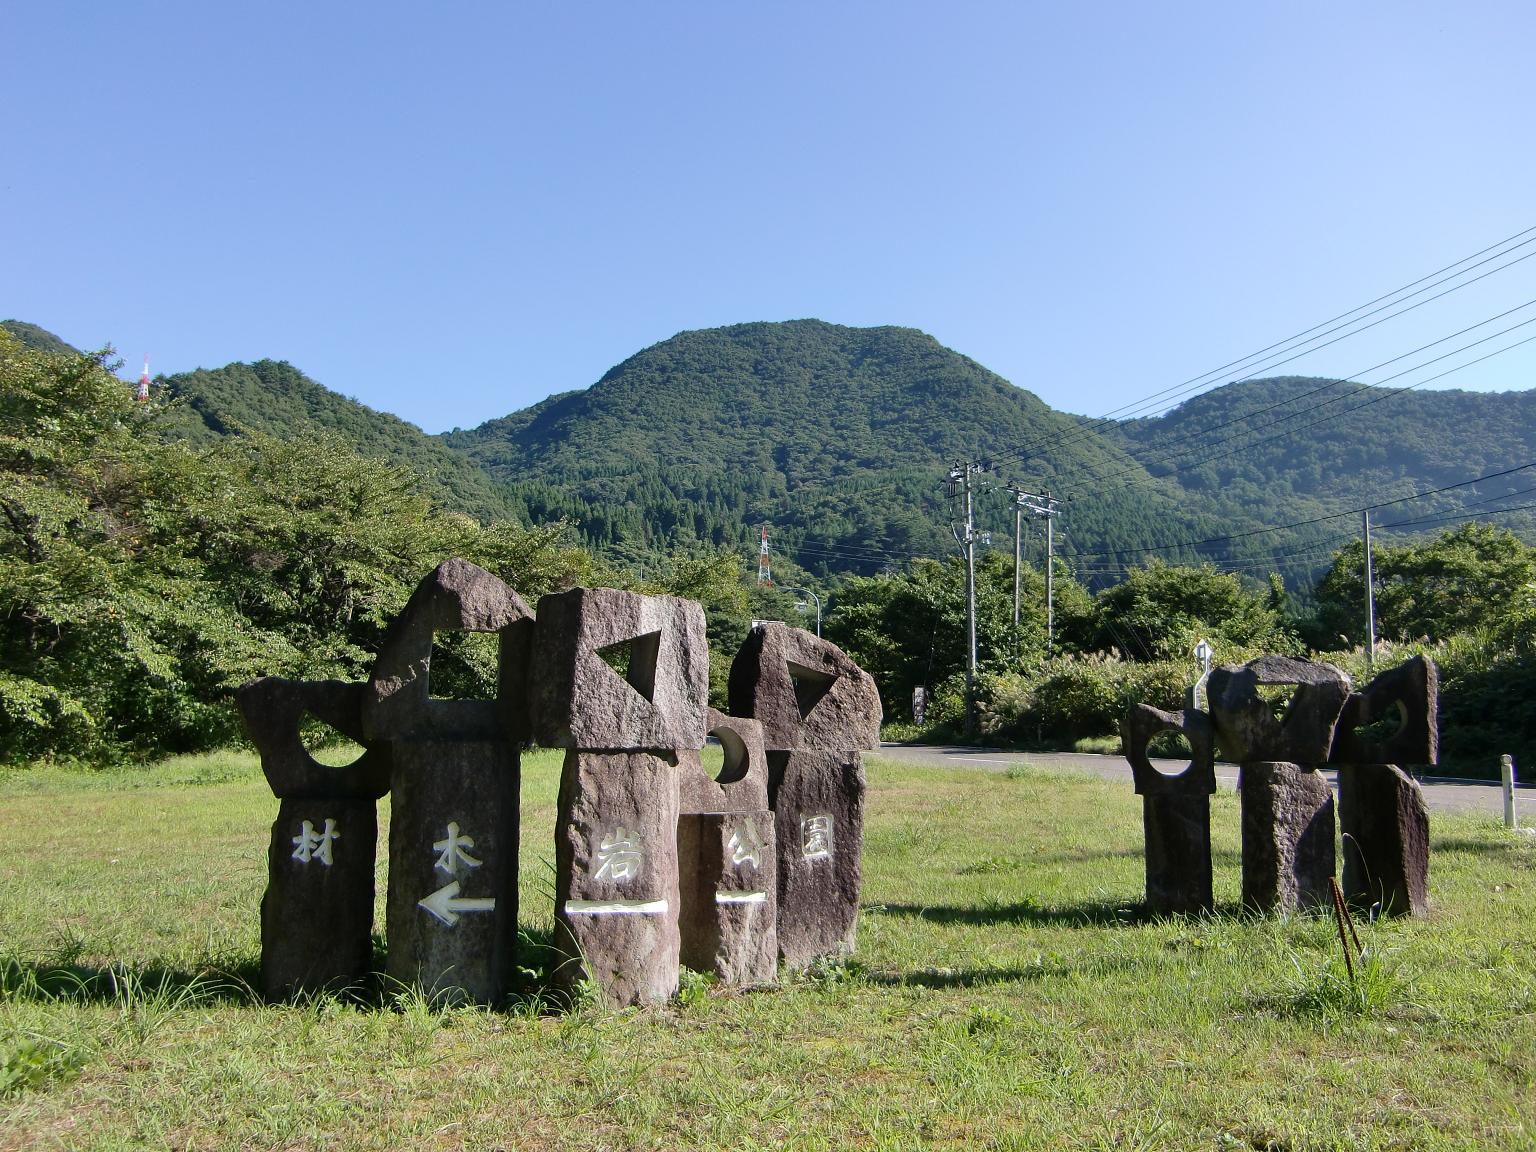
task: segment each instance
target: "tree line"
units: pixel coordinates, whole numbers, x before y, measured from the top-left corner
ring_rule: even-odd
[[[164,396],[137,404],[104,353],[29,347],[0,330],[0,762],[23,763],[45,756],[99,763],[215,747],[241,739],[230,694],[254,675],[357,679],[366,675],[387,623],[426,570],[453,554],[492,570],[528,598],[583,583],[687,595],[704,603],[710,622],[712,695],[723,705],[725,670],[754,617],[810,623],[797,590],[756,587],[722,521],[696,520],[690,543],[635,541],[589,552],[570,521],[483,520],[443,506],[441,486],[408,464],[363,455],[339,435],[313,430],[286,437],[239,429],[218,437],[189,437],[185,403]],[[1211,567],[1152,565],[1092,593],[1062,565],[1055,574],[1055,634],[1046,642],[1043,576],[1022,572],[1020,626],[1014,627],[1012,558],[990,553],[977,565],[981,735],[1001,740],[1058,742],[1110,734],[1129,699],[1176,707],[1194,672],[1193,643],[1208,638],[1223,662],[1271,652],[1318,652],[1363,675],[1363,556],[1357,543],[1339,551],[1303,612],[1277,582],[1253,583]],[[1468,759],[1535,746],[1528,702],[1536,682],[1530,639],[1536,618],[1536,550],[1488,526],[1466,525],[1425,543],[1376,549],[1378,630],[1397,652],[1430,650],[1446,670],[1447,749]],[[827,633],[876,676],[890,721],[910,724],[912,688],[925,687],[930,732],[953,732],[963,710],[964,572],[957,559],[914,561],[900,570],[821,579]],[[435,688],[451,696],[494,692],[494,650],[471,637],[445,637],[434,661]],[[549,511],[578,513],[549,487]],[[725,493],[705,490],[700,498],[719,514]]]

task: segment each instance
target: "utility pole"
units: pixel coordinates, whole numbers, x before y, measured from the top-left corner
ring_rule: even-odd
[[[1016,514],[1016,552],[1014,620],[1017,627],[1019,613],[1018,560],[1019,517],[1022,510],[1030,511],[1032,517],[1046,520],[1046,549],[1045,570],[1047,601],[1047,656],[1051,654],[1053,646],[1054,620],[1054,565],[1053,561],[1054,543],[1054,520],[1059,514],[1056,501],[1047,488],[1037,494],[1011,489],[1015,494]]]
[[[972,477],[984,471],[986,466],[978,463],[964,462],[951,468],[948,479],[950,496],[963,495],[964,532],[955,528],[956,540],[964,552],[966,563],[967,639],[965,730],[969,733],[974,729],[975,682],[977,665],[976,602],[975,571],[975,545],[979,535],[975,532]]]
[[[1022,505],[1019,500],[1019,494],[1015,491],[1015,504],[1014,511],[1015,519],[1013,539],[1014,545],[1014,577],[1012,622],[1015,635],[1015,644],[1017,652],[1017,636],[1020,619],[1020,586],[1022,559]]]
[[[1364,545],[1364,578],[1366,599],[1368,644],[1367,651],[1367,666],[1368,670],[1373,668],[1376,639],[1374,599],[1373,560],[1369,508],[1363,511]]]

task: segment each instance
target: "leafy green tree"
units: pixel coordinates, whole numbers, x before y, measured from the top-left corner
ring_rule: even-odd
[[[965,670],[967,631],[964,563],[958,556],[945,561],[917,560],[904,572],[850,578],[834,595],[826,625],[826,633],[872,673],[881,690],[888,716],[909,715],[912,688],[921,684],[930,688]],[[992,670],[1010,670],[1039,664],[1046,655],[1045,581],[1043,574],[1027,567],[1020,575],[1020,627],[1012,624],[1013,568],[1011,556],[996,550],[978,558],[976,575],[978,664]],[[1054,587],[1059,647],[1070,647],[1090,604],[1086,592],[1069,575],[1058,569]]]
[[[563,543],[561,525],[533,529],[443,511],[424,495],[412,471],[354,453],[334,437],[226,437],[202,449],[165,439],[161,406],[136,404],[101,355],[51,354],[25,348],[0,333],[0,721],[0,759],[60,755],[99,759],[211,747],[239,736],[230,694],[243,681],[259,674],[356,678],[366,674],[386,623],[424,573],[449,555],[461,555],[494,571],[529,598],[588,578],[591,559]],[[481,693],[493,690],[486,659],[468,657],[462,663]]]
[[[1426,543],[1373,547],[1373,573],[1376,585],[1375,612],[1379,640],[1444,639],[1462,632],[1501,628],[1528,610],[1536,590],[1536,550],[1521,542],[1513,533],[1470,521]],[[1365,636],[1364,543],[1355,541],[1338,551],[1316,588],[1317,618],[1315,639],[1328,644],[1363,644]]]
[[[1225,650],[1294,652],[1299,646],[1282,617],[1283,590],[1278,594],[1272,584],[1263,594],[1246,589],[1237,575],[1206,566],[1191,567],[1156,564],[1130,571],[1122,582],[1104,590],[1093,599],[1093,646],[1106,651],[1117,651],[1126,659],[1151,661],[1187,658],[1191,649],[1202,636],[1217,646],[1219,659]]]

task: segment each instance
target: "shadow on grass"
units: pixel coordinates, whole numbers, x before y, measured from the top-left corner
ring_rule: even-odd
[[[1140,901],[1089,900],[1060,905],[1041,905],[1028,900],[1016,903],[969,906],[886,903],[866,906],[862,910],[865,915],[883,915],[926,920],[933,923],[981,926],[1005,924],[1023,924],[1052,927],[1120,927],[1186,918],[1151,914]],[[1217,905],[1210,916],[1221,918],[1248,918],[1254,914],[1235,903]],[[1186,919],[1205,919],[1210,917],[1194,917]]]
[[[1121,859],[1142,861],[1145,856],[1145,847],[1139,845],[1122,849],[1087,849],[1047,853],[1030,853],[1023,856],[990,858],[960,867],[958,871],[961,875],[1003,870],[993,865],[1003,864],[1019,868],[1055,863],[1078,863]],[[1239,851],[1226,849],[1212,851],[1213,865],[1239,865],[1241,859]]]
[[[34,961],[12,956],[0,957],[0,999],[79,1004],[115,1004],[130,1008],[154,1005],[162,1008],[219,1005],[250,1005],[263,1002],[259,992],[259,962],[252,960],[182,966],[155,961],[134,966],[118,963],[103,965],[82,964],[66,955]]]
[[[941,924],[991,925],[1012,923],[1057,926],[1085,927],[1130,925],[1149,919],[1139,902],[1097,900],[1052,906],[1038,905],[1031,901],[975,906],[896,904],[890,903],[865,907],[865,913],[924,920]]]
[[[868,972],[863,976],[870,984],[889,987],[921,987],[935,989],[964,988],[989,985],[1065,979],[1077,975],[1103,976],[1146,969],[1151,960],[1133,955],[1086,955],[1073,958],[1051,955],[1027,964],[992,968],[958,968],[930,967],[907,972]]]
[[[1479,839],[1461,837],[1443,838],[1432,838],[1431,843],[1431,852],[1457,852],[1490,857],[1523,857],[1529,854],[1531,844],[1506,836],[1497,838]]]
[[[277,1003],[262,994],[260,958],[248,956],[219,957],[187,965],[154,960],[133,965],[117,962],[100,965],[80,962],[78,949],[67,945],[42,958],[0,954],[0,1001],[118,1006],[126,1010],[164,1012],[187,1008],[222,1006],[249,1007]],[[512,990],[496,1008],[521,1015],[561,1015],[584,1006],[591,992],[583,987],[571,989],[556,983],[553,972],[567,959],[554,944],[552,929],[521,930]],[[286,1002],[300,1006],[330,1004],[347,1005],[366,1010],[401,1011],[423,1008],[443,1009],[465,1003],[465,995],[457,987],[421,988],[407,985],[387,975],[385,942],[381,933],[372,933],[372,969],[364,978],[349,985],[298,993]]]

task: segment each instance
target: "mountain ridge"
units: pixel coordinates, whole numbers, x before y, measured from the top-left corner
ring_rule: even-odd
[[[953,503],[942,490],[946,473],[958,460],[1008,461],[979,479],[980,487],[1049,487],[1062,502],[1057,546],[1081,577],[1098,584],[1147,559],[1244,565],[1256,576],[1275,569],[1300,588],[1359,526],[1339,514],[1536,461],[1536,392],[1396,391],[1323,378],[1271,377],[1212,388],[1157,416],[1107,422],[1060,411],[919,330],[902,326],[847,327],[814,319],[686,330],[626,357],[587,388],[555,394],[523,409],[438,436],[323,387],[286,362],[266,360],[162,377],[160,383],[183,402],[179,434],[197,442],[248,429],[284,436],[323,433],[340,436],[362,453],[411,463],[444,506],[480,517],[573,521],[587,544],[617,554],[703,545],[752,552],[760,525],[770,525],[775,562],[793,579],[875,571],[915,556],[953,555]],[[1399,505],[1383,521],[1418,518],[1420,530],[1436,530],[1446,517],[1503,509],[1519,502],[1532,473]],[[1013,528],[1011,497],[993,489],[977,496],[977,526],[1007,548]],[[1528,509],[1501,514],[1499,521],[1536,540],[1536,520]],[[51,335],[33,325],[22,325],[36,341]]]

